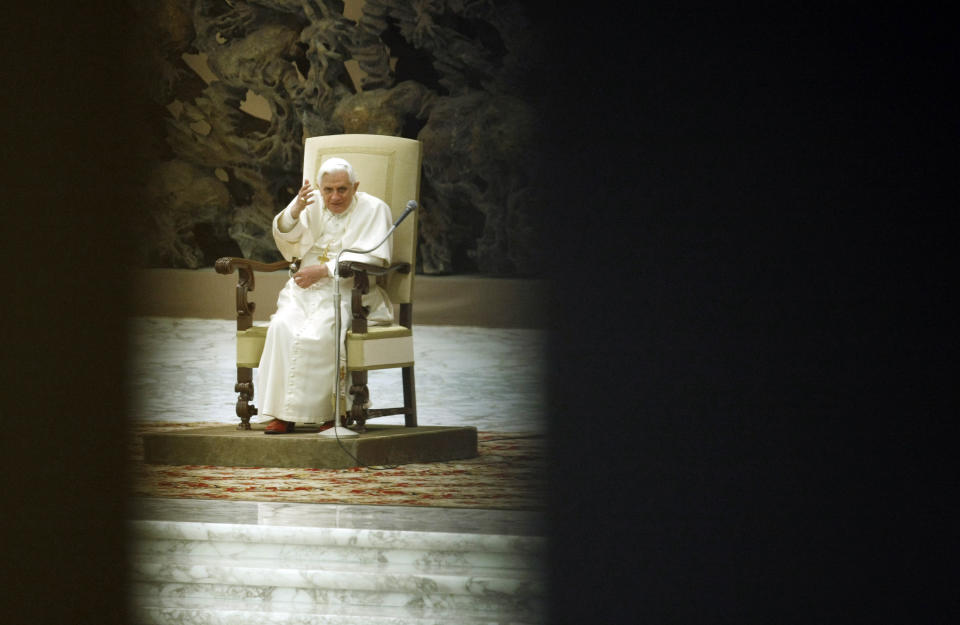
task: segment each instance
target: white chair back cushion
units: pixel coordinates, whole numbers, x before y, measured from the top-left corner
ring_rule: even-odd
[[[360,190],[380,198],[390,206],[394,219],[398,218],[410,200],[419,201],[422,148],[420,141],[398,137],[358,134],[343,134],[308,138],[305,143],[304,158],[304,177],[315,185],[317,172],[324,161],[332,157],[344,158],[353,166],[357,174]],[[409,262],[412,270],[406,274],[392,273],[384,286],[394,304],[411,303],[412,297],[417,238],[417,216],[415,212],[407,217],[394,233],[393,262]]]

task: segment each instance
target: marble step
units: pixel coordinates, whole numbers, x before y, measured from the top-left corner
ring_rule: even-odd
[[[195,561],[199,564],[229,566],[241,559],[245,566],[269,568],[308,569],[323,561],[324,570],[379,571],[389,566],[392,570],[424,573],[479,574],[489,568],[502,577],[527,576],[531,554],[518,552],[465,552],[432,550],[367,548],[294,544],[258,544],[223,542],[195,542],[186,544],[178,540],[146,540],[136,546],[140,562],[163,560],[175,555],[184,562]]]
[[[173,623],[180,625],[524,625],[531,621],[507,619],[497,617],[486,619],[465,619],[457,617],[444,617],[420,619],[400,616],[378,615],[304,614],[277,612],[261,613],[257,612],[220,610],[216,611],[148,608],[137,614],[138,622],[148,625],[165,625]]]
[[[428,623],[540,623],[546,593],[541,569],[545,544],[541,537],[337,528],[297,527],[161,521],[131,521],[133,585],[130,592],[139,623],[241,623],[252,622],[333,623],[387,623],[424,625]]]
[[[181,620],[161,620],[163,614],[191,615],[200,622],[223,620],[223,615],[247,614],[252,623],[266,615],[296,615],[296,622],[312,622],[323,617],[330,623],[337,616],[345,622],[368,619],[417,624],[433,622],[452,623],[540,623],[545,606],[542,598],[519,599],[506,597],[400,593],[349,590],[311,589],[298,589],[264,586],[241,586],[214,584],[166,584],[157,582],[135,584],[132,590],[136,604],[135,614],[139,614],[138,623],[185,622]]]

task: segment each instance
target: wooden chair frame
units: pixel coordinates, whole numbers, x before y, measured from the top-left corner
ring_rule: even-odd
[[[403,413],[406,427],[417,427],[414,369],[412,365],[401,368],[404,406],[380,409],[367,409],[366,404],[369,399],[368,376],[366,371],[348,369],[353,381],[348,391],[354,396],[353,406],[346,416],[348,421],[343,426],[355,425],[356,430],[365,431],[366,419]],[[235,271],[239,274],[236,289],[237,332],[253,327],[253,315],[256,303],[248,300],[248,296],[255,288],[255,272],[295,271],[299,270],[299,260],[264,263],[236,257],[226,257],[216,260],[215,269],[219,274],[230,275]],[[338,267],[341,278],[354,278],[354,285],[351,291],[352,320],[349,332],[355,334],[367,334],[369,308],[362,305],[362,296],[369,292],[370,277],[381,277],[393,272],[408,273],[412,270],[410,263],[397,263],[384,267],[353,261],[342,261]],[[235,390],[238,394],[236,413],[241,421],[237,429],[251,430],[250,418],[259,412],[252,402],[254,397],[253,368],[238,366]],[[398,324],[412,331],[412,303],[400,303],[398,307]]]

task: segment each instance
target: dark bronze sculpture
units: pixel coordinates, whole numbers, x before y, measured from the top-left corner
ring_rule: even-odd
[[[341,133],[381,134],[420,139],[424,144],[422,203],[418,271],[425,273],[479,272],[492,275],[538,275],[544,254],[538,235],[544,207],[533,181],[538,127],[531,76],[544,58],[534,20],[524,13],[524,3],[476,2],[409,3],[396,0],[368,0],[349,4],[361,12],[345,18],[343,4],[335,1],[234,0],[165,0],[140,7],[142,70],[157,78],[148,82],[156,115],[151,152],[152,171],[145,185],[145,201],[133,218],[141,234],[142,264],[154,267],[207,268],[223,255],[270,263],[279,259],[270,237],[270,219],[298,185],[305,137]]]

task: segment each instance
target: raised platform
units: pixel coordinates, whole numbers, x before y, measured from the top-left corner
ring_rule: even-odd
[[[374,466],[447,461],[477,457],[478,452],[476,427],[421,426],[410,428],[398,425],[367,425],[368,431],[358,436],[342,438],[318,436],[318,428],[298,425],[295,434],[264,435],[262,423],[254,423],[251,430],[238,430],[235,424],[182,431],[143,434],[144,458],[146,463],[170,465],[205,465],[235,467],[267,467],[340,469],[363,465]]]

